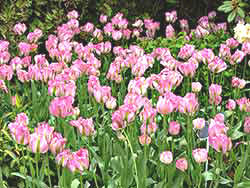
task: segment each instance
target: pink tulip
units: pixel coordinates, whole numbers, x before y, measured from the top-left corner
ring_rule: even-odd
[[[62,165],[62,167],[66,167],[66,166],[68,162],[72,157],[72,155],[69,149],[64,149],[63,151],[57,154],[56,158],[56,162],[60,165]]]
[[[39,133],[36,132],[32,134],[31,133],[29,143],[29,147],[32,151],[34,153],[46,153],[48,151],[49,147],[49,145],[47,141],[45,136],[39,134]]]
[[[149,123],[148,125],[145,123],[144,122],[140,128],[141,134],[144,134],[142,135],[147,134],[155,133],[158,127],[156,123],[154,122]]]
[[[8,126],[8,128],[9,128],[13,139],[19,144],[23,144],[25,145],[29,143],[30,135],[30,133],[28,127],[20,123],[16,122],[12,123],[11,122]]]
[[[199,82],[192,82],[192,92],[196,93],[200,92],[200,91],[202,87],[201,83]]]
[[[117,99],[111,96],[106,102],[105,105],[108,109],[115,109],[117,105],[116,100]]]
[[[218,135],[211,137],[209,135],[209,144],[218,152],[226,153],[227,151],[231,150],[232,146],[232,144],[231,139],[224,134],[218,134]]]
[[[45,138],[48,144],[50,144],[53,134],[54,130],[54,127],[51,127],[48,123],[44,122],[40,122],[42,123],[38,123],[37,127],[35,128],[35,132]]]
[[[173,159],[173,155],[171,151],[165,151],[161,153],[160,156],[160,161],[165,164],[169,164],[172,163]]]
[[[248,117],[245,117],[244,128],[244,132],[250,134],[250,116],[246,116]]]
[[[9,50],[8,49],[10,43],[9,42],[4,40],[0,40],[0,52],[4,52]]]
[[[246,54],[242,51],[237,49],[233,55],[231,56],[230,63],[231,65],[235,65],[237,62],[237,64],[241,62],[242,62],[242,61]]]
[[[75,153],[76,157],[77,157],[76,159],[80,161],[81,166],[85,169],[88,169],[89,167],[89,157],[88,150],[86,149],[80,148],[82,149],[80,149],[76,152]]]
[[[175,121],[171,121],[169,124],[169,126],[168,131],[170,135],[178,135],[180,131],[180,127],[181,128],[179,123]]]
[[[240,110],[241,111],[250,112],[250,99],[249,99],[245,97],[241,98],[236,100],[236,101],[239,106]]]
[[[77,128],[80,133],[81,134],[85,136],[89,136],[95,134],[94,124],[92,118],[87,119],[83,119],[81,116],[80,118],[77,119],[79,120],[72,120],[70,121],[70,125],[71,125]]]
[[[234,100],[230,99],[229,99],[226,106],[227,109],[232,111],[233,110],[234,110],[236,106],[236,102]]]
[[[4,91],[6,93],[8,93],[8,89],[4,81],[5,80],[0,80],[0,89]]]
[[[205,119],[203,118],[196,118],[198,119],[194,119],[193,122],[193,127],[197,129],[203,129],[205,126]]]
[[[224,123],[225,118],[223,114],[221,113],[219,113],[215,115],[214,120],[221,123]]]
[[[250,41],[246,42],[245,41],[242,45],[242,50],[246,55],[250,55]]]
[[[176,168],[184,172],[184,171],[188,169],[188,163],[186,159],[186,158],[183,157],[177,160],[176,161]]]
[[[18,23],[14,26],[13,31],[16,33],[14,34],[21,35],[27,30],[27,29],[26,25],[23,23]]]
[[[157,111],[162,114],[164,115],[168,114],[172,112],[176,109],[176,106],[170,98],[164,96],[160,96],[157,103]]]
[[[103,14],[101,14],[99,18],[99,21],[103,24],[107,22],[108,16]]]
[[[140,136],[139,137],[139,141],[141,145],[146,145],[144,144],[149,145],[151,142],[151,137],[145,134],[144,134]]]
[[[236,48],[239,44],[239,42],[233,38],[230,38],[226,40],[226,45],[230,48]]]
[[[202,148],[196,148],[198,149],[194,149],[192,152],[192,155],[196,162],[198,163],[202,163],[206,162],[208,157],[208,153],[206,149]]]
[[[178,58],[179,57],[185,60],[191,57],[193,54],[195,50],[195,46],[193,45],[185,44],[180,50],[178,54]]]
[[[20,124],[22,124],[26,126],[29,124],[29,120],[27,115],[24,113],[21,113],[17,114],[17,115],[15,119],[15,123],[16,122]]]
[[[175,35],[175,31],[172,25],[170,24],[166,26],[165,33],[166,38],[173,38]]]
[[[77,19],[78,17],[79,16],[77,11],[75,10],[71,10],[73,11],[68,12],[67,17],[69,19]]]
[[[56,155],[64,150],[65,145],[66,143],[66,139],[62,137],[63,136],[59,133],[55,132],[53,132],[49,146],[50,151],[55,155]]]

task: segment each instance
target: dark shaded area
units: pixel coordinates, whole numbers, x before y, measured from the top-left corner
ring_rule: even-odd
[[[76,9],[80,14],[80,23],[90,21],[97,25],[99,16],[102,13],[112,16],[119,12],[124,13],[125,17],[130,20],[137,18],[149,17],[160,22],[164,26],[165,22],[165,18],[164,14],[166,11],[177,10],[178,18],[185,18],[189,20],[191,27],[194,25],[199,17],[206,15],[209,11],[216,10],[218,6],[222,4],[223,0],[148,0],[73,0],[0,0],[0,36],[4,38],[8,38],[9,32],[15,23],[19,22],[23,22],[28,24],[31,30],[37,27],[41,28],[45,33],[54,30],[56,26],[66,20],[66,16],[67,12]],[[218,19],[225,21],[226,19],[225,14],[219,12]]]

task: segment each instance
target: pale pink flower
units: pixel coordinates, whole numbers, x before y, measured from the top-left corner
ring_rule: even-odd
[[[241,49],[247,56],[247,54],[250,55],[250,41],[246,42],[245,41],[242,45],[242,49]]]
[[[135,21],[132,25],[132,26],[136,27],[140,27],[139,28],[143,26],[143,21],[139,19]]]
[[[179,97],[177,98],[178,104],[178,109],[180,113],[182,113],[190,115],[194,115],[194,113],[198,110],[199,106],[198,99],[194,93],[188,93],[183,97]]]
[[[151,122],[147,124],[147,123],[144,122],[140,128],[141,133],[142,135],[147,134],[155,133],[158,127],[156,123],[155,122]]]
[[[172,112],[176,109],[176,103],[173,101],[176,99],[172,98],[175,96],[173,93],[169,92],[170,93],[164,96],[160,96],[157,103],[157,107],[156,107],[158,112],[164,115],[168,114]]]
[[[103,14],[101,14],[99,18],[99,21],[103,24],[107,22],[108,16]]]
[[[192,82],[192,92],[196,93],[200,92],[200,91],[202,87],[201,83],[199,82]]]
[[[205,126],[205,119],[203,118],[197,118],[192,121],[193,125],[194,128],[199,129],[203,129]]]
[[[89,167],[89,157],[88,150],[83,148],[79,149],[77,152],[73,153],[76,155],[75,158],[76,159],[80,162],[80,164],[84,169],[88,169]]]
[[[66,143],[66,139],[62,137],[63,136],[59,133],[55,132],[53,132],[49,146],[50,151],[55,155],[63,151]]]
[[[173,38],[175,35],[175,31],[172,25],[170,24],[166,26],[165,33],[166,38]]]
[[[248,116],[245,118],[244,127],[244,132],[250,134],[250,116]]]
[[[171,121],[169,124],[169,126],[168,131],[170,135],[178,135],[180,132],[180,128],[181,128],[179,123],[175,121]]]
[[[202,163],[206,162],[208,157],[208,153],[206,149],[202,148],[196,148],[198,149],[194,149],[192,152],[192,155],[196,162],[198,163]]]
[[[4,40],[0,40],[0,52],[8,51],[8,48],[10,43],[9,42]]]
[[[3,80],[9,80],[9,82],[12,78],[14,73],[12,67],[10,65],[2,64],[4,65],[0,65],[0,79]]]
[[[216,96],[220,96],[222,92],[222,86],[217,84],[211,84],[209,88],[209,92],[210,98],[212,98]]]
[[[38,123],[37,127],[35,128],[35,132],[45,138],[48,144],[50,144],[52,136],[54,131],[54,127],[50,126],[47,122],[40,122],[42,123]]]
[[[185,60],[191,57],[193,54],[195,50],[195,46],[193,45],[185,44],[180,50],[178,54],[178,58],[179,57]]]
[[[178,66],[178,70],[185,76],[189,77],[193,77],[195,75],[197,67],[197,64],[196,64],[192,62],[187,62],[183,63],[180,63]]]
[[[246,81],[237,77],[233,76],[232,79],[232,87],[237,87],[235,88],[243,89],[245,87],[246,83]]]
[[[180,25],[181,30],[185,32],[189,32],[189,29],[188,20],[184,19],[181,19],[180,21],[179,19]]]
[[[0,89],[4,91],[6,93],[8,93],[8,89],[4,81],[5,80],[0,80]]]
[[[145,134],[144,134],[140,136],[139,137],[139,141],[141,145],[149,145],[151,142],[151,137]]]
[[[241,111],[250,112],[250,99],[249,99],[245,97],[241,98],[236,100],[236,101],[239,106],[240,110]]]
[[[105,105],[108,109],[115,109],[117,105],[116,98],[115,98],[111,96],[106,102]]]
[[[229,110],[234,110],[236,106],[236,102],[234,100],[230,99],[229,99],[227,103],[226,108]]]
[[[83,26],[83,29],[82,29],[84,32],[91,33],[94,31],[94,27],[95,27],[92,23],[88,22]]]
[[[116,41],[120,40],[122,37],[122,32],[119,30],[113,30],[112,33],[112,38]]]
[[[176,161],[176,168],[184,172],[184,171],[188,169],[188,163],[186,159],[186,158],[183,157],[177,160]]]
[[[49,147],[49,145],[45,137],[45,136],[39,134],[39,133],[36,132],[32,134],[31,133],[29,143],[29,147],[32,151],[34,153],[46,153],[48,151]]]
[[[224,134],[219,134],[215,136],[212,136],[214,137],[209,136],[209,144],[218,152],[226,153],[227,151],[231,150],[232,146],[232,144],[231,139]]]
[[[67,17],[69,19],[77,19],[78,17],[79,16],[77,11],[75,10],[71,10],[73,11],[68,12]]]
[[[72,120],[70,121],[70,125],[71,125],[77,128],[80,133],[81,134],[85,136],[89,136],[95,134],[94,124],[92,118],[87,119],[83,119],[81,116],[80,118],[77,119],[79,120]]]
[[[233,55],[231,56],[230,63],[231,65],[235,65],[237,62],[237,64],[241,62],[245,56],[246,54],[242,51],[237,49]]]
[[[27,126],[17,122],[13,122],[15,123],[10,123],[8,126],[9,129],[13,139],[19,144],[23,144],[25,145],[29,143],[30,135],[30,134],[29,130]]]
[[[24,113],[21,113],[17,114],[17,115],[15,119],[15,123],[16,122],[20,124],[22,124],[26,126],[29,124],[29,120],[27,115]]]
[[[236,39],[232,38],[230,38],[226,40],[226,45],[230,48],[236,48],[239,44],[239,43]]]
[[[223,60],[216,56],[212,61],[208,63],[208,67],[210,71],[215,73],[219,73],[227,69],[227,65]]]
[[[8,63],[8,62],[10,59],[10,53],[7,51],[5,51],[1,52],[0,50],[0,64]]]
[[[212,11],[208,13],[208,17],[211,21],[212,20],[216,17],[216,11]]]
[[[231,56],[231,52],[229,47],[227,45],[223,44],[221,44],[220,47],[219,53],[219,57],[223,59],[228,61],[229,59],[230,61]]]
[[[20,42],[18,45],[19,50],[21,54],[21,55],[25,55],[26,56],[31,52],[32,48],[30,44],[25,42]]]
[[[177,19],[177,13],[175,10],[171,12],[166,12],[165,14],[165,18],[166,22],[170,23],[174,23]]]
[[[197,38],[201,38],[209,34],[209,31],[205,29],[199,25],[198,25],[195,30],[195,35]]]
[[[225,118],[223,114],[221,113],[219,113],[215,115],[214,120],[221,123],[224,123]]]
[[[72,105],[74,101],[74,98],[71,96],[65,96],[61,97],[57,97],[52,100],[49,107],[49,110],[51,114],[57,117],[61,117],[64,118],[68,116],[74,115],[74,109]]]
[[[165,164],[169,164],[172,163],[173,159],[173,155],[171,151],[165,151],[161,153],[160,156],[160,161]]]
[[[72,155],[69,149],[64,149],[63,151],[57,154],[56,158],[56,162],[61,165],[63,166],[61,167],[66,167],[67,164],[70,159],[71,159]]]
[[[26,25],[23,23],[18,23],[14,26],[13,31],[16,33],[14,34],[21,35],[27,30],[27,29]]]

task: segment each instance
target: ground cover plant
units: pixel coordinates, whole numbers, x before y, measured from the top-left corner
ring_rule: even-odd
[[[0,173],[0,187],[107,187],[122,188],[135,187],[139,188],[150,187],[158,188],[173,187],[233,187],[237,188],[250,187],[250,115],[250,101],[249,97],[250,65],[250,25],[239,18],[237,24],[232,32],[226,22],[220,23],[215,22],[216,12],[211,12],[199,19],[194,29],[189,28],[188,20],[178,19],[176,11],[165,12],[165,36],[157,36],[162,23],[149,18],[139,18],[130,23],[121,12],[111,17],[101,14],[98,24],[78,22],[78,12],[74,10],[68,13],[64,23],[57,26],[55,31],[45,35],[40,28],[29,29],[27,24],[17,23],[12,30],[15,34],[15,39],[11,43],[5,39],[0,40],[0,86],[1,90]]]

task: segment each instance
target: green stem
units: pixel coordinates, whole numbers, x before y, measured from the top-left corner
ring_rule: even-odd
[[[139,181],[137,167],[135,159],[135,154],[133,150],[132,146],[128,137],[128,136],[124,130],[124,134],[128,143],[132,156],[133,161],[135,170],[136,187],[139,188]]]
[[[51,179],[50,174],[49,161],[49,157],[47,152],[46,157],[47,155],[46,160],[47,160],[46,163],[47,161],[48,173],[48,179],[50,188],[52,188]]]
[[[245,77],[245,74],[247,62],[247,57],[245,57],[244,66],[243,72],[243,76],[242,79],[246,78]]]
[[[58,182],[58,186],[61,187],[62,187],[61,184],[61,178],[60,171],[60,167],[61,166],[57,165],[57,170]]]
[[[39,158],[40,153],[38,151],[35,155],[36,161],[36,170],[37,180],[39,180],[39,168],[38,164]]]

